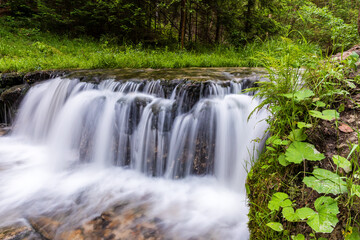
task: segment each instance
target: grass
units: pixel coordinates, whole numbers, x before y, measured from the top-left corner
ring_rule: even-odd
[[[186,50],[169,50],[168,48],[156,49],[147,49],[140,45],[118,45],[110,44],[106,41],[99,41],[85,37],[81,38],[70,38],[66,36],[55,35],[47,32],[41,32],[37,29],[17,28],[7,25],[4,21],[0,19],[0,72],[25,72],[38,70],[61,69],[93,69],[116,68],[175,68],[198,67],[259,67],[263,66],[261,62],[253,57],[258,52],[265,52],[273,54],[276,57],[280,57],[285,46],[283,42],[279,39],[270,39],[264,42],[258,41],[247,45],[239,50],[232,47],[217,46],[211,49],[205,49],[200,51]],[[314,52],[318,51],[318,47],[313,45],[297,43],[304,52]]]

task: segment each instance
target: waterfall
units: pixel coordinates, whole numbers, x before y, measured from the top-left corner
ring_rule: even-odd
[[[0,182],[12,187],[0,186],[0,194],[9,199],[0,199],[0,217],[11,210],[25,208],[23,202],[35,202],[49,211],[59,204],[48,199],[68,199],[84,190],[84,186],[91,189],[95,181],[109,181],[108,175],[113,177],[113,183],[105,183],[100,192],[111,189],[111,195],[118,196],[111,201],[131,195],[141,196],[144,192],[149,191],[158,198],[153,207],[153,214],[163,217],[170,234],[178,235],[179,230],[183,231],[180,239],[188,239],[212,233],[215,239],[241,239],[235,236],[247,236],[246,223],[247,208],[244,202],[244,184],[252,159],[256,159],[260,145],[255,139],[261,139],[267,126],[264,120],[267,113],[263,111],[257,112],[248,120],[249,115],[260,102],[249,95],[243,94],[242,90],[248,87],[249,82],[241,79],[237,81],[207,81],[203,82],[173,81],[165,84],[159,80],[118,82],[110,79],[97,84],[82,82],[76,79],[56,78],[33,86],[26,95],[21,105],[10,136],[1,139],[0,152],[0,170],[5,167],[5,174],[0,178]],[[31,176],[29,169],[35,169],[41,180],[32,180],[24,185],[30,185],[25,192],[23,183],[15,177],[23,174],[25,179]],[[183,210],[189,219],[179,219],[179,214],[169,215],[169,203],[172,207],[187,208]],[[200,221],[208,221],[201,230],[195,230],[193,234],[187,231]],[[50,191],[50,185],[56,182],[67,194]],[[86,204],[88,211],[100,210],[93,202],[91,207]],[[88,190],[88,194],[94,198],[100,190]],[[16,161],[27,162],[23,168],[13,165]],[[46,202],[36,194],[41,190],[46,196]],[[216,198],[217,192],[223,192],[218,201],[205,198]],[[172,197],[177,192],[192,196]],[[95,172],[83,175],[85,170],[90,168]],[[81,175],[72,180],[69,188],[69,179],[77,174]],[[212,229],[221,221],[218,232]],[[17,154],[8,149],[11,144],[12,151],[23,151]],[[220,202],[233,207],[224,206],[217,206]],[[150,189],[141,189],[141,183]],[[121,173],[121,176],[114,176],[114,172]],[[207,214],[215,219],[207,220]],[[150,187],[149,182],[158,184]],[[9,208],[9,201],[15,206]],[[111,203],[100,202],[103,206]],[[42,181],[51,181],[47,185]],[[219,211],[212,209],[218,207]],[[32,212],[27,214],[40,214]]]

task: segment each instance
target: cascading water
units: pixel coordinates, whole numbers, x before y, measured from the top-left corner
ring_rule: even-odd
[[[205,238],[218,239],[247,239],[247,209],[244,185],[251,158],[256,158],[259,143],[251,141],[262,137],[267,126],[265,122],[266,112],[259,112],[248,119],[249,114],[260,102],[250,96],[240,93],[247,84],[246,80],[237,82],[216,82],[210,81],[199,83],[177,81],[165,86],[161,81],[138,81],[116,82],[110,79],[97,84],[57,78],[34,86],[30,89],[22,103],[11,136],[0,138],[0,216],[4,225],[25,217],[68,211],[68,224],[80,223],[99,213],[118,201],[146,202],[152,215],[161,219],[165,234],[175,239]],[[84,200],[79,202],[79,195]]]

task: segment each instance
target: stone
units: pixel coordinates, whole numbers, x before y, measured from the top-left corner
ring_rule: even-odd
[[[24,77],[23,81],[29,84],[32,84],[53,78],[64,75],[66,73],[63,71],[35,71],[37,72],[33,72],[27,73]]]
[[[147,205],[142,205],[135,207],[130,207],[125,204],[121,204],[112,207],[93,219],[72,228],[66,225],[66,218],[59,215],[55,217],[41,217],[29,220],[31,227],[40,235],[45,239],[58,240],[79,240],[126,239],[130,240],[151,239],[158,240],[165,239],[160,227],[158,224],[160,220],[148,218],[147,213]]]
[[[7,88],[11,87],[15,85],[19,85],[24,83],[23,80],[24,74],[20,73],[3,73],[2,75],[1,73],[0,84],[0,88]]]
[[[4,91],[0,96],[0,100],[1,100],[7,104],[12,105],[20,102],[22,98],[26,92],[29,88],[29,85],[25,84],[21,84],[23,85],[17,85],[10,88]]]
[[[61,225],[61,222],[58,221],[54,219],[52,219],[48,217],[38,217],[40,218],[33,219],[29,219],[29,222],[33,229],[42,236],[47,239],[55,239],[57,230]]]
[[[0,239],[3,240],[45,240],[41,236],[34,231],[31,227],[25,225],[25,224],[20,223],[12,226],[4,227],[5,228],[0,228]]]

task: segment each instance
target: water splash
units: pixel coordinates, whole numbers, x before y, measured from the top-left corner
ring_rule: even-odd
[[[75,80],[57,78],[32,87],[23,102],[11,136],[1,139],[0,150],[0,184],[0,215],[10,221],[19,217],[55,213],[60,209],[72,209],[68,221],[79,223],[99,213],[116,202],[130,199],[134,201],[146,198],[153,216],[160,217],[169,236],[179,236],[183,239],[211,236],[215,239],[237,239],[248,236],[244,184],[251,156],[256,158],[256,150],[259,144],[251,140],[262,137],[267,123],[259,120],[266,118],[266,112],[257,113],[248,121],[248,115],[260,102],[247,95],[239,94],[246,86],[245,82],[212,82],[196,83],[184,81],[168,85],[171,91],[159,81],[135,82],[116,82],[110,79],[99,84],[86,83]],[[86,195],[88,202],[73,204],[80,195]]]

